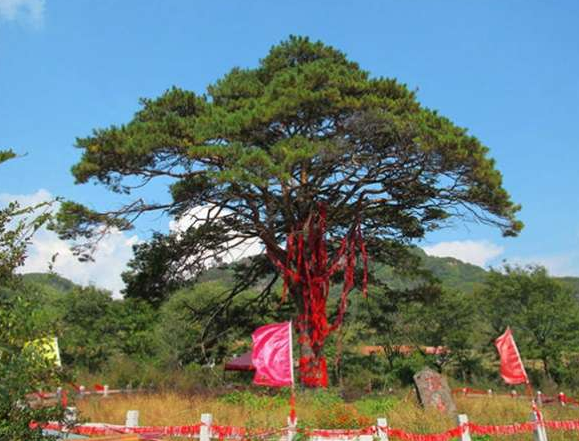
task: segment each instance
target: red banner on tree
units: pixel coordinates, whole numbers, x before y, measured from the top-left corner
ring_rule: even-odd
[[[502,377],[507,384],[514,385],[518,384],[529,383],[528,377],[523,364],[511,330],[508,326],[506,331],[499,337],[495,340],[495,345],[499,353],[501,361],[500,368],[500,373]]]
[[[266,325],[259,328],[252,334],[253,343],[252,356],[252,363],[255,367],[256,372],[254,378],[254,384],[260,385],[277,387],[290,386],[294,385],[293,372],[292,347],[292,334],[291,321],[282,323]]]

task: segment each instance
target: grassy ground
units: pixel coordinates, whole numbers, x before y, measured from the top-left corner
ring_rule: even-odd
[[[140,410],[140,425],[185,425],[199,423],[201,413],[212,413],[215,424],[248,427],[278,428],[285,426],[288,412],[287,396],[260,396],[245,392],[235,392],[221,397],[191,396],[187,397],[170,393],[162,394],[115,396],[107,399],[87,398],[76,403],[83,417],[93,422],[124,424],[127,410]],[[431,433],[442,432],[456,426],[456,420],[442,416],[436,411],[425,411],[418,404],[412,392],[406,396],[367,398],[351,403],[345,403],[332,393],[298,394],[296,408],[300,425],[316,428],[353,428],[373,425],[378,417],[386,416],[391,427],[415,433]],[[472,423],[498,425],[529,421],[530,405],[528,401],[499,397],[466,398],[459,396],[456,401],[459,412],[467,414]],[[553,406],[543,407],[544,418],[554,420],[579,420],[579,408]],[[579,432],[549,434],[549,441],[579,440]],[[516,441],[533,439],[531,434],[491,439]]]

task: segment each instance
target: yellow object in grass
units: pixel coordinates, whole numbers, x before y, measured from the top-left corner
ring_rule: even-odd
[[[47,337],[34,340],[26,343],[24,347],[29,348],[31,347],[38,353],[46,360],[54,363],[57,367],[61,367],[61,361],[58,343],[58,339],[55,337],[49,338]]]

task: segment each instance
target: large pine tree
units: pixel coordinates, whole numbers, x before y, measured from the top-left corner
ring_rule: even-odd
[[[323,345],[328,333],[339,325],[348,291],[353,287],[354,255],[367,253],[371,260],[395,263],[404,245],[447,223],[453,217],[469,218],[498,227],[506,237],[518,234],[523,225],[514,217],[519,209],[502,186],[502,180],[486,147],[462,128],[417,102],[415,93],[393,79],[372,77],[338,50],[306,38],[292,37],[278,45],[253,69],[235,68],[200,95],[173,87],[157,99],[142,99],[142,107],[128,124],[95,130],[91,136],[76,141],[84,156],[72,170],[78,184],[96,181],[112,191],[129,194],[155,180],[170,181],[171,200],[159,203],[137,198],[119,210],[98,213],[72,202],[63,204],[58,228],[63,238],[84,238],[89,244],[101,235],[103,226],[129,229],[136,218],[144,212],[165,211],[177,217],[185,216],[197,207],[205,207],[205,222],[196,222],[184,233],[157,237],[147,250],[155,253],[165,263],[141,268],[154,271],[156,283],[192,274],[192,267],[216,256],[226,248],[257,239],[263,243],[269,259],[282,273],[296,308],[300,338],[302,377],[310,385],[324,384]],[[343,295],[334,324],[327,319],[326,304],[330,272],[345,272]]]

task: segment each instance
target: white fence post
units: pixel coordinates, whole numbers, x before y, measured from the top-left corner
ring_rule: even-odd
[[[139,411],[137,410],[128,410],[126,415],[126,419],[125,426],[128,427],[138,427],[139,425]]]
[[[488,395],[492,397],[493,395],[493,393],[492,389],[488,389],[487,392]]]
[[[561,406],[565,406],[566,404],[566,397],[564,393],[562,392],[560,392],[558,396],[559,400]]]
[[[287,420],[288,424],[287,441],[292,441],[295,436],[297,432],[297,418],[292,419],[289,415]]]
[[[466,414],[459,414],[457,418],[459,426],[461,427],[461,434],[460,441],[472,441],[470,434],[468,423],[468,418]]]
[[[64,417],[64,421],[68,424],[76,424],[78,417],[78,413],[76,407],[67,407],[65,411]]]
[[[80,396],[83,396],[85,393],[85,387],[84,385],[80,385],[79,387],[79,391],[78,392]]]
[[[543,404],[543,400],[542,395],[543,395],[541,391],[537,391],[537,405],[541,406]]]
[[[388,433],[384,430],[384,429],[388,427],[387,419],[385,418],[378,418],[377,421],[377,431],[380,441],[389,441]]]
[[[531,412],[531,421],[537,423],[534,432],[534,441],[548,441],[546,430],[543,424],[542,423],[541,419],[536,411],[532,411],[534,412]]]
[[[212,414],[205,413],[207,414],[201,414],[200,440],[201,441],[210,441],[211,437]]]
[[[106,383],[103,388],[103,398],[107,398],[109,394],[109,387]]]

